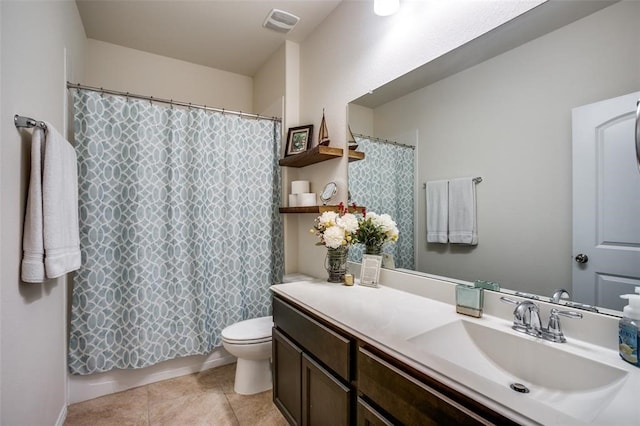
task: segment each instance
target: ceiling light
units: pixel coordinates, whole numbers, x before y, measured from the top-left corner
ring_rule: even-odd
[[[381,16],[388,16],[394,14],[399,8],[399,0],[374,0],[374,14]]]

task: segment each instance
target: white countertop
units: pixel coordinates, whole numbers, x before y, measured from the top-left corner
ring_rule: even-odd
[[[581,424],[604,425],[640,425],[640,405],[637,400],[640,395],[640,369],[621,360],[617,352],[585,342],[568,338],[567,343],[557,344],[526,336],[512,330],[510,322],[486,314],[479,319],[457,314],[452,305],[384,286],[374,288],[357,285],[350,287],[312,279],[272,286],[273,292],[301,305],[325,320],[338,326],[354,336],[386,352],[412,367],[441,381],[445,384],[502,414],[522,424],[568,425]],[[542,345],[551,345],[558,350],[576,354],[628,372],[624,379],[613,387],[589,392],[573,392],[568,402],[566,395],[554,395],[548,392],[548,405],[533,399],[529,395],[516,393],[505,384],[499,384],[468,369],[464,369],[440,357],[427,353],[407,340],[412,337],[460,319],[474,322],[538,342]],[[556,398],[564,398],[565,413],[552,409]]]

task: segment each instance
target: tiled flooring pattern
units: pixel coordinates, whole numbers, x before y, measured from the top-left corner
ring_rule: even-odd
[[[155,383],[114,394],[75,404],[69,405],[65,426],[123,426],[127,425],[154,426],[169,425],[174,426],[226,425],[233,426],[285,426],[287,423],[272,402],[272,391],[267,391],[259,394],[247,396],[236,394],[233,390],[235,363],[202,372]]]

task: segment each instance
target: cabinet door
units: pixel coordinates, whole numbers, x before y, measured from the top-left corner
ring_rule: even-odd
[[[352,341],[322,324],[314,318],[304,313],[290,304],[275,297],[273,301],[273,316],[276,326],[302,348],[330,370],[347,382],[351,381],[352,375],[350,356],[352,348]]]
[[[325,425],[338,426],[346,426],[350,424],[351,412],[351,391],[328,372],[305,354],[302,354],[302,425],[317,426]]]
[[[273,401],[280,411],[290,424],[296,426],[301,425],[301,374],[302,352],[296,345],[274,328],[272,332],[272,352],[273,374]]]

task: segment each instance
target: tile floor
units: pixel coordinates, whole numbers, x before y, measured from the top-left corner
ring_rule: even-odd
[[[159,382],[75,404],[69,405],[65,426],[112,426],[138,425],[159,426],[163,425],[180,426],[217,425],[250,426],[283,426],[288,424],[273,403],[271,391],[249,396],[236,394],[233,390],[235,364],[230,364],[202,372]]]

